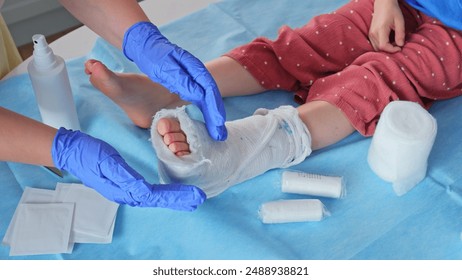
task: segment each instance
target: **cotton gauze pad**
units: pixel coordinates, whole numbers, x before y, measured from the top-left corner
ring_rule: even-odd
[[[25,203],[33,204],[31,203],[37,204],[41,204],[50,203],[54,202],[55,193],[53,190],[33,188],[29,187],[25,187],[24,191],[21,197],[19,204],[27,204]],[[18,208],[17,208],[14,213],[13,217],[3,239],[2,244],[9,246],[11,242],[13,233],[13,229],[17,220],[17,216]]]
[[[344,181],[342,177],[330,176],[326,176],[315,174],[301,172],[295,171],[284,171],[282,174],[282,178],[281,191],[286,193],[290,193],[301,194],[325,197],[336,198],[340,198],[344,196],[345,192]]]
[[[436,120],[422,107],[417,103],[406,101],[394,101],[386,106],[381,116],[379,121],[369,149],[368,158],[368,162],[371,169],[382,179],[393,184],[393,189],[397,195],[403,195],[411,189],[426,176],[427,164],[428,158],[436,136],[437,128]]]
[[[259,212],[260,219],[266,224],[279,223],[302,222],[306,222],[321,221],[324,217],[330,215],[321,201],[317,199],[296,199],[294,200],[281,200],[268,202],[261,205]]]
[[[10,256],[26,255],[49,254],[69,253],[69,242],[71,233],[72,221],[74,210],[74,204],[70,203],[48,203],[46,204],[22,204],[18,205],[18,212],[11,243]]]
[[[108,243],[112,242],[112,236],[116,215],[118,208],[118,204],[108,200],[96,191],[81,184],[64,184],[58,183],[56,189],[56,201],[71,203],[75,204],[72,232],[72,241],[79,243]]]

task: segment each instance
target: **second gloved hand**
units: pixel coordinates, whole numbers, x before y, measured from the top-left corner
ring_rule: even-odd
[[[83,184],[94,189],[109,200],[122,204],[127,204],[131,206],[168,208],[176,210],[190,211],[194,210],[205,201],[206,197],[205,192],[194,186],[177,184],[165,185],[152,185],[146,182],[142,176],[130,167],[115,149],[104,141],[92,137],[79,131],[74,131],[60,128],[55,136],[52,148],[52,157],[56,167],[69,172],[80,179]]]
[[[197,106],[201,110],[210,136],[216,140],[225,140],[227,137],[227,132],[224,124],[226,120],[224,107],[220,93],[214,80],[206,68],[201,61],[188,52],[172,43],[162,35],[156,26],[149,22],[140,22],[135,24],[126,31],[123,43],[123,49],[124,53],[128,58],[136,63],[140,70],[150,77],[153,81],[159,83],[165,87],[170,91],[179,95],[181,99],[191,102]]]

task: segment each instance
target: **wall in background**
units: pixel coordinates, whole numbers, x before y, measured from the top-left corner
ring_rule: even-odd
[[[20,46],[31,43],[31,39],[34,34],[43,34],[46,36],[58,33],[73,27],[80,25],[80,22],[64,9],[57,0],[6,0],[2,8],[2,14],[7,24],[17,46]]]

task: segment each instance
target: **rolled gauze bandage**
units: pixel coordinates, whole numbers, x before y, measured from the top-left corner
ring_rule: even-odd
[[[370,146],[368,156],[368,163],[372,170],[381,178],[386,181],[393,183],[393,189],[397,195],[403,195],[411,189],[426,176],[427,165],[428,157],[432,148],[435,139],[437,128],[436,120],[423,108],[417,103],[406,101],[394,101],[387,105],[382,113]]]
[[[301,194],[325,197],[336,198],[340,198],[344,196],[345,190],[344,181],[342,177],[327,176],[315,174],[301,172],[295,171],[284,171],[282,174],[282,184],[281,188],[282,192],[289,193]]]
[[[259,212],[260,218],[262,222],[267,224],[272,223],[306,222],[315,221],[321,221],[325,216],[330,215],[321,201],[317,199],[296,199],[294,200],[281,200],[268,202],[261,205]]]

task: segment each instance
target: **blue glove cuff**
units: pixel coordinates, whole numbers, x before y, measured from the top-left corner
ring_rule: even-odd
[[[73,132],[62,127],[57,131],[57,132],[54,138],[52,145],[51,153],[53,162],[55,167],[59,169],[63,169],[62,158],[62,151],[63,151],[67,141],[65,139],[68,134],[72,133]]]
[[[55,167],[73,173],[75,176],[74,168],[81,168],[83,164],[91,164],[88,160],[84,163],[82,163],[82,154],[85,153],[93,155],[92,159],[95,159],[98,163],[111,156],[119,155],[117,151],[113,147],[102,141],[96,139],[80,131],[69,130],[63,127],[61,127],[57,132],[53,140],[51,154]]]
[[[125,32],[122,45],[122,49],[124,54],[131,62],[136,60],[135,56],[141,52],[140,48],[142,48],[144,44],[147,40],[147,38],[155,36],[155,40],[162,39],[166,39],[160,32],[158,28],[154,24],[150,22],[138,22],[133,25]]]

